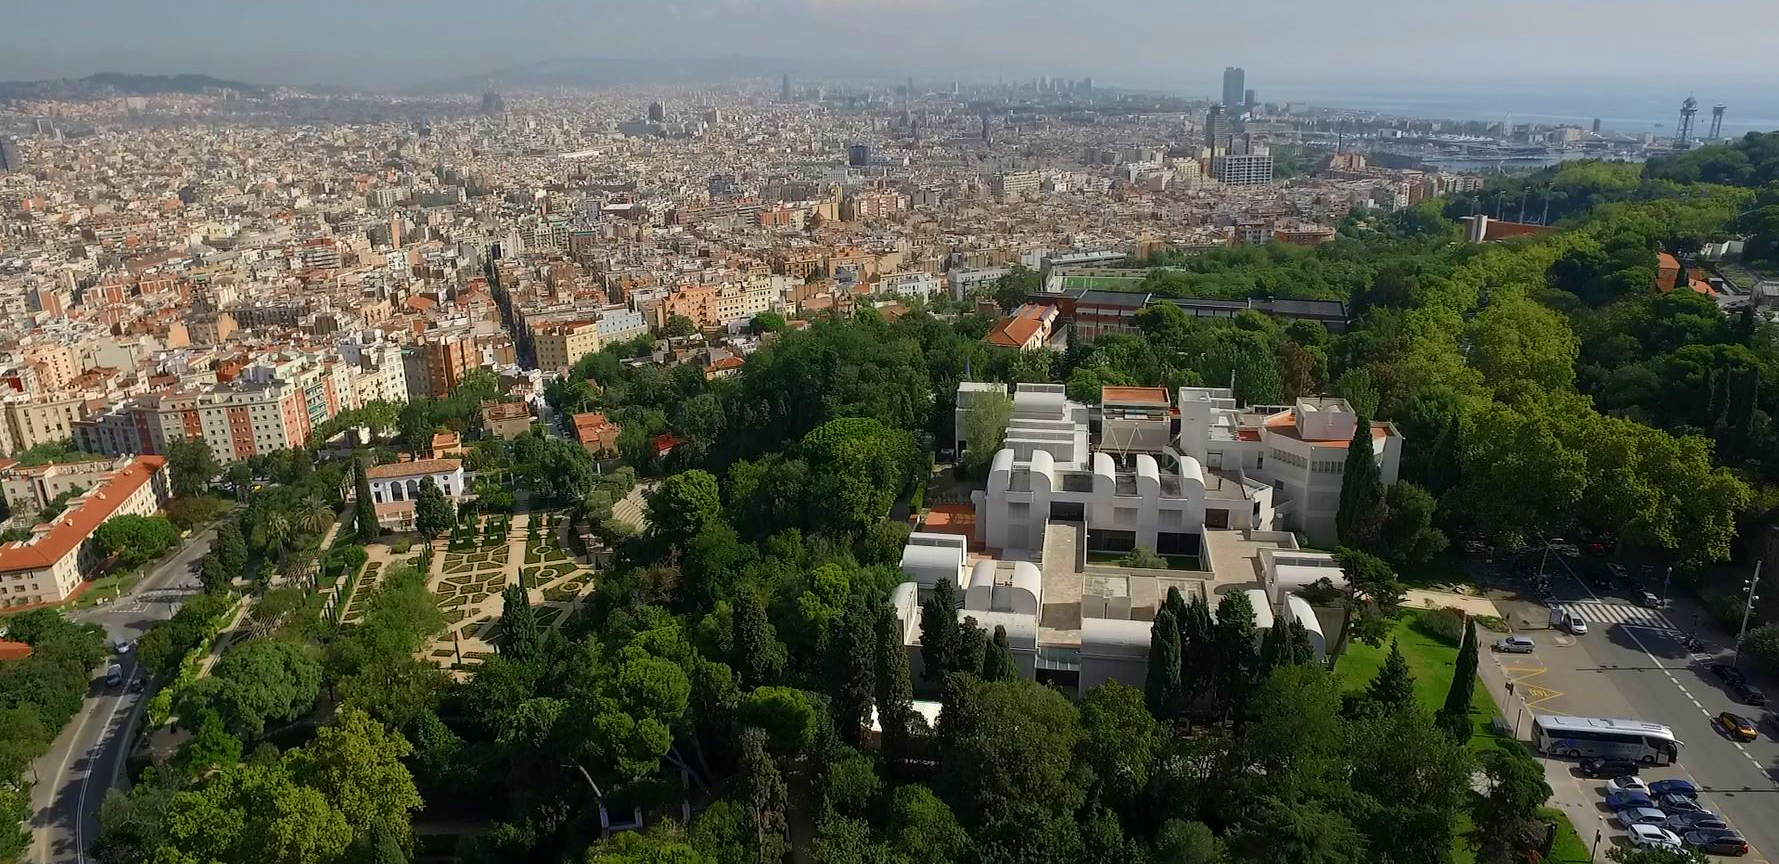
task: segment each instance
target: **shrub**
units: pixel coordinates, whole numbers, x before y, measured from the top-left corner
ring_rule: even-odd
[[[349,570],[355,570],[365,564],[368,560],[368,554],[364,548],[355,544],[349,544],[338,549],[337,553]]]
[[[1757,664],[1772,673],[1779,673],[1779,625],[1768,625],[1749,631],[1743,643],[1743,651],[1755,660]]]
[[[1746,605],[1742,596],[1733,593],[1716,595],[1707,599],[1705,604],[1708,611],[1721,627],[1733,633],[1740,631]],[[1759,627],[1763,623],[1757,612],[1748,616],[1748,625],[1751,629]]]
[[[403,539],[394,542],[391,547],[393,553],[398,555],[407,553],[411,547],[411,541]]]
[[[1332,583],[1331,579],[1324,577],[1300,589],[1295,593],[1313,606],[1326,606],[1331,605],[1338,601],[1342,595],[1340,590]]]
[[[1450,646],[1460,646],[1465,629],[1465,616],[1460,610],[1449,608],[1440,608],[1427,611],[1418,616],[1414,625],[1416,629],[1428,636]]]
[[[1146,569],[1164,569],[1168,566],[1166,560],[1151,549],[1141,546],[1137,546],[1119,560],[1121,565],[1128,567]]]

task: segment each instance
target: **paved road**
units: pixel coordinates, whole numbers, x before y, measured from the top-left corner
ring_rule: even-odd
[[[1503,602],[1516,627],[1532,622],[1526,631],[1540,646],[1534,655],[1497,655],[1501,668],[1515,684],[1515,696],[1535,712],[1637,719],[1669,725],[1684,743],[1677,766],[1646,772],[1650,778],[1687,776],[1704,791],[1704,803],[1742,832],[1752,847],[1747,861],[1779,863],[1779,739],[1771,726],[1763,726],[1761,738],[1753,742],[1734,741],[1714,726],[1713,717],[1728,710],[1758,719],[1763,710],[1738,703],[1708,669],[1712,662],[1728,662],[1734,635],[1720,632],[1689,597],[1673,597],[1665,610],[1647,610],[1622,593],[1599,591],[1567,575],[1554,575],[1551,584],[1557,603],[1582,615],[1589,631],[1576,637],[1541,627],[1549,616],[1538,602]],[[1566,761],[1551,766],[1556,776],[1580,793],[1608,840],[1623,833],[1600,821],[1608,815],[1600,782],[1580,777]],[[1706,648],[1696,654],[1685,649],[1681,636],[1695,627]],[[1592,839],[1592,829],[1578,820],[1583,839]],[[1529,717],[1519,732],[1529,737]],[[1518,715],[1518,701],[1507,711]]]
[[[83,861],[81,853],[97,837],[97,812],[107,790],[122,782],[124,752],[152,690],[132,694],[124,686],[106,687],[103,674],[97,674],[80,713],[64,728],[48,752],[33,765],[37,782],[33,789],[33,863],[48,864]],[[139,639],[153,623],[170,618],[191,591],[183,587],[193,580],[189,566],[208,552],[214,528],[193,537],[182,549],[142,578],[132,592],[108,603],[77,610],[69,616],[77,621],[103,625],[109,642]],[[126,682],[139,676],[133,653],[112,659],[124,667]]]

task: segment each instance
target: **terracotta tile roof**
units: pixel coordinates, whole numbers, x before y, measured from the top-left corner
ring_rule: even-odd
[[[0,661],[15,660],[22,659],[29,656],[32,652],[31,646],[25,643],[11,640],[0,640]]]
[[[366,471],[367,478],[382,479],[402,477],[410,477],[454,471],[461,467],[461,459],[431,459],[392,463],[371,467]]]
[[[986,337],[988,343],[1005,347],[1022,348],[1027,346],[1040,329],[1041,321],[1037,310],[1028,306],[1016,311],[1014,315],[999,321]]]
[[[99,525],[112,516],[120,505],[149,481],[166,463],[161,456],[136,456],[130,464],[111,473],[101,485],[97,486],[52,522],[48,530],[35,535],[34,542],[14,541],[0,547],[0,572],[41,569],[51,566],[85,541]]]

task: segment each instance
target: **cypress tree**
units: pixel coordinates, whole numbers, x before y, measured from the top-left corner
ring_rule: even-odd
[[[1263,635],[1259,653],[1256,680],[1264,680],[1272,670],[1288,663],[1290,647],[1287,641],[1287,626],[1275,622]]]
[[[1454,675],[1439,717],[1440,723],[1461,740],[1468,739],[1470,731],[1469,711],[1471,706],[1479,657],[1475,620],[1470,619],[1454,667]]]
[[[943,681],[945,674],[960,669],[959,655],[962,632],[955,613],[958,608],[955,585],[948,580],[942,580],[935,585],[931,597],[922,605],[921,632],[921,657],[923,665],[923,677],[930,682],[937,684]]]
[[[1373,448],[1370,419],[1360,414],[1356,419],[1355,432],[1347,452],[1343,472],[1339,506],[1336,518],[1338,535],[1341,545],[1361,549],[1373,549],[1376,532],[1383,521],[1385,493]]]
[[[1413,678],[1401,653],[1396,640],[1392,639],[1391,648],[1384,665],[1367,687],[1367,697],[1382,706],[1387,713],[1393,714],[1412,709],[1414,705]]]
[[[731,619],[731,642],[734,653],[732,663],[740,684],[745,690],[772,683],[776,680],[785,663],[786,651],[769,621],[762,601],[757,592],[745,589],[736,600]]]
[[[881,751],[890,766],[899,765],[908,758],[913,736],[912,688],[907,656],[902,637],[902,625],[893,608],[886,604],[879,608],[877,619],[875,694],[881,735]]]
[[[1232,591],[1223,595],[1218,605],[1214,635],[1215,677],[1214,682],[1220,706],[1228,713],[1239,716],[1253,681],[1258,660],[1255,643],[1255,616],[1251,602],[1244,591]]]
[[[1179,629],[1172,612],[1163,607],[1153,619],[1145,688],[1145,701],[1152,715],[1164,722],[1173,720],[1181,711],[1184,692],[1182,688]]]
[[[843,741],[855,748],[863,747],[864,728],[869,719],[875,687],[876,647],[875,643],[876,625],[869,608],[860,595],[837,620],[835,636],[831,640],[829,692],[833,700],[832,713],[835,725]]]
[[[1302,622],[1294,619],[1288,626],[1286,663],[1290,665],[1310,665],[1316,662],[1315,650],[1309,636],[1309,632]]]
[[[1185,616],[1180,625],[1180,650],[1182,666],[1181,675],[1182,691],[1190,701],[1190,695],[1204,692],[1211,680],[1211,675],[1214,668],[1214,626],[1208,602],[1202,593],[1196,592],[1187,605]]]
[[[238,522],[234,519],[225,519],[218,527],[213,546],[213,552],[220,560],[222,571],[231,579],[239,577],[244,572],[247,556],[247,547]]]
[[[1018,670],[1013,657],[1005,628],[997,624],[990,639],[986,644],[983,656],[980,677],[985,681],[1010,681],[1018,679]]]
[[[372,491],[363,457],[354,455],[354,478],[356,494],[355,514],[358,536],[362,542],[369,542],[377,537],[380,529],[375,513]]]
[[[502,653],[519,660],[527,659],[535,654],[542,632],[534,608],[530,605],[527,593],[524,588],[515,585],[504,588],[502,594],[502,610],[500,618],[500,646]]]
[[[761,862],[781,862],[788,850],[786,809],[788,800],[788,790],[782,775],[766,747],[767,733],[756,727],[749,727],[742,732],[737,775],[739,805],[742,809],[742,824],[745,835],[757,851]]]

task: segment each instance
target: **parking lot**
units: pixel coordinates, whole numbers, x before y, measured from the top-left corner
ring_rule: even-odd
[[[1515,578],[1510,568],[1476,565],[1473,575],[1485,586],[1516,634],[1530,637],[1537,647],[1529,654],[1496,654],[1483,673],[1509,694],[1504,717],[1522,739],[1530,737],[1531,715],[1537,713],[1641,720],[1670,726],[1682,743],[1678,764],[1641,771],[1645,780],[1684,778],[1699,786],[1699,804],[1725,818],[1750,844],[1749,856],[1735,860],[1766,862],[1779,850],[1779,727],[1764,724],[1756,741],[1737,741],[1713,723],[1719,712],[1734,711],[1760,721],[1764,709],[1742,704],[1711,670],[1712,663],[1728,663],[1734,637],[1715,632],[1689,598],[1671,596],[1666,603],[1646,605],[1635,583],[1590,584],[1553,564],[1548,599],[1539,597],[1529,580]],[[1570,760],[1549,760],[1546,768],[1553,788],[1585,841],[1599,834],[1601,847],[1628,842],[1626,831],[1613,824],[1605,799],[1605,781],[1584,777]],[[1585,632],[1573,634],[1551,627],[1552,608],[1574,613],[1585,622]],[[1684,640],[1690,632],[1702,639],[1701,651],[1689,650]]]

